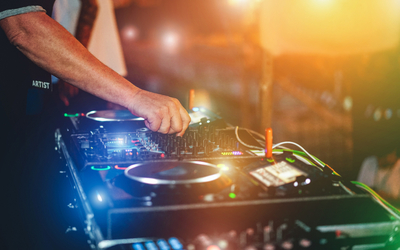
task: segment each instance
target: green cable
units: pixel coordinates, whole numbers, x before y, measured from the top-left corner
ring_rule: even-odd
[[[360,186],[367,190],[375,197],[381,201],[388,207],[398,214],[400,217],[400,210],[393,206],[384,199],[371,188],[365,184],[357,181],[351,181],[352,184]]]
[[[309,156],[304,152],[296,150],[288,149],[274,149],[273,152],[285,152],[283,151],[291,152],[295,154],[302,155],[300,156],[305,156],[308,161],[312,163],[307,157]],[[313,155],[312,155],[318,162],[326,166],[329,166],[326,164],[322,161]],[[330,167],[329,167],[333,172],[335,175],[340,176],[340,174],[339,174],[334,170]],[[312,165],[315,166],[315,164]]]

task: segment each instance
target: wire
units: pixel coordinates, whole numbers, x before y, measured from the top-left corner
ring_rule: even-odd
[[[351,181],[353,184],[361,188],[371,194],[375,200],[379,202],[388,212],[399,220],[400,220],[400,211],[396,208],[390,204],[385,200],[378,194],[368,186],[366,184],[359,182],[355,181]]]
[[[304,153],[312,159],[319,165],[323,168],[328,167],[335,175],[340,176],[335,170],[311,154],[301,146],[295,142],[285,141],[286,142],[281,142],[277,144],[273,145],[272,149],[278,147],[297,153]],[[251,145],[247,144],[240,139],[239,136],[238,132],[239,128],[237,125],[235,128],[235,135],[237,140],[243,145],[249,148],[256,149],[264,151],[265,149],[266,148]],[[300,151],[292,150],[281,145],[283,145],[284,144],[291,144],[296,146],[303,150],[303,152]],[[265,140],[265,136],[255,131],[247,129],[243,129],[246,131],[250,133],[250,134],[254,134]],[[261,142],[253,137],[256,141],[262,144]]]
[[[321,163],[321,161],[316,158],[307,151],[301,146],[298,144],[294,142],[287,141],[281,142],[272,146],[273,149],[280,146],[284,144],[291,144],[296,146],[303,150],[304,154],[305,153],[317,163],[324,168],[325,166],[325,164]]]
[[[339,180],[339,184],[348,194],[352,195],[356,194],[352,191],[341,182]]]
[[[265,150],[264,148],[260,147],[247,144],[240,139],[238,134],[238,130],[239,128],[237,125],[235,128],[235,134],[236,138],[239,142],[240,143],[245,146],[249,148],[257,149],[261,150]]]

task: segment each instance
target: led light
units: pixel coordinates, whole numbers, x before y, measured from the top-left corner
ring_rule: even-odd
[[[136,250],[145,250],[144,246],[140,243],[134,243],[132,246],[133,249]]]
[[[308,177],[305,181],[305,184],[310,184],[311,182],[311,181]]]
[[[296,183],[295,181],[293,185],[296,187],[298,186],[298,182],[296,180]]]
[[[91,165],[91,169],[94,170],[100,171],[112,169],[111,168],[110,166],[104,167],[98,166],[100,167],[92,166]]]
[[[179,250],[184,248],[183,247],[179,240],[177,238],[173,237],[168,240],[168,241],[173,249],[175,250]]]
[[[191,109],[195,112],[199,111],[199,108],[198,107],[194,107]]]
[[[158,248],[154,242],[152,241],[147,241],[149,242],[145,242],[145,245],[148,250],[158,250]]]
[[[64,113],[64,117],[79,117],[80,114],[79,113],[71,114]]]
[[[239,151],[231,151],[227,152],[221,152],[221,155],[228,156],[234,156],[243,155],[243,152]]]
[[[126,167],[120,167],[117,165],[115,165],[114,168],[120,170],[124,170],[128,168]]]
[[[236,197],[236,194],[234,193],[229,193],[229,197],[233,199],[237,198]]]

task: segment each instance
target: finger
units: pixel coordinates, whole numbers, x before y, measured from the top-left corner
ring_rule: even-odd
[[[173,110],[173,114],[171,118],[170,127],[168,133],[170,134],[174,133],[181,132],[183,127],[182,123],[182,119],[180,113],[178,109],[174,109],[176,110]]]
[[[177,136],[183,136],[190,123],[191,119],[189,115],[186,110],[182,107],[180,109],[180,113],[182,120],[182,128],[181,132],[178,133]]]
[[[146,127],[155,132],[159,130],[161,123],[161,119],[153,116],[154,117],[150,117],[146,119],[145,118],[145,123]]]
[[[161,122],[160,128],[159,128],[157,132],[159,132],[165,134],[169,133],[171,124],[170,116],[166,115],[165,115]]]

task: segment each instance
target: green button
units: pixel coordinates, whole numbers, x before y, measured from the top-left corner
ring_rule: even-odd
[[[286,158],[287,161],[291,163],[294,163],[296,161],[294,159],[290,158]]]

